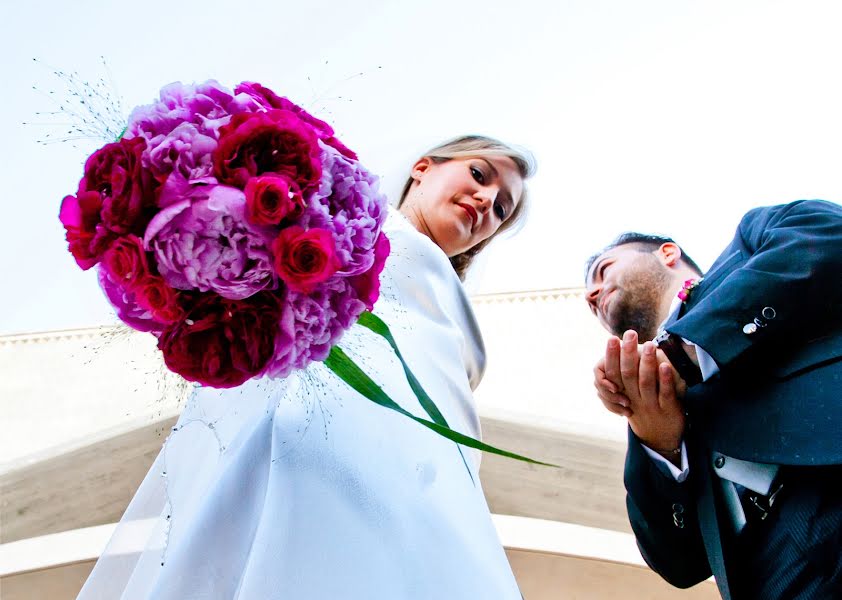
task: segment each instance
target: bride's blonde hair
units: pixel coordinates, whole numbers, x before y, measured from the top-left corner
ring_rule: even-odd
[[[536,161],[529,151],[511,146],[493,138],[479,135],[466,135],[451,139],[427,151],[419,158],[429,158],[436,164],[459,158],[502,156],[510,158],[515,164],[522,179],[526,180],[536,172]],[[504,221],[493,235],[463,252],[450,258],[451,264],[461,280],[464,280],[467,271],[473,260],[497,235],[522,224],[527,213],[528,196],[525,184],[521,197],[510,216]],[[402,205],[415,179],[409,176],[401,192],[398,207]]]

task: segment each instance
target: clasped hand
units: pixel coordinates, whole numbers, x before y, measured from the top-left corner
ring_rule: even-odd
[[[681,402],[687,386],[673,368],[663,353],[650,340],[639,346],[637,332],[626,331],[622,340],[612,336],[607,343],[605,356],[599,360],[594,368],[594,383],[599,397],[606,409],[613,413],[626,417],[632,430],[641,442],[653,450],[666,454],[680,446],[685,426],[685,414]]]

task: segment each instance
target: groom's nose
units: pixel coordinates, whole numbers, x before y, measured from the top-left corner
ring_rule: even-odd
[[[596,315],[597,301],[601,288],[600,286],[595,285],[591,288],[586,290],[585,298],[592,312]]]

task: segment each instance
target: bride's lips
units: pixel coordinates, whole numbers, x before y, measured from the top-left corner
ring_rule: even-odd
[[[470,217],[472,221],[472,229],[475,227],[478,219],[477,213],[475,209],[467,204],[457,203],[457,205],[465,211]]]

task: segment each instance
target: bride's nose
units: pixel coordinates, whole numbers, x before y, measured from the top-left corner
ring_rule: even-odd
[[[477,202],[477,207],[478,211],[484,214],[490,210],[493,204],[496,193],[492,190],[484,190],[474,195]]]

